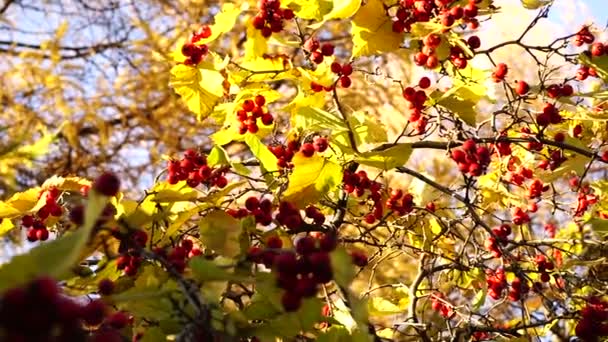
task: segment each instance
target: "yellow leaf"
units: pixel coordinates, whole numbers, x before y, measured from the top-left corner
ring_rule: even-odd
[[[313,25],[310,25],[311,28],[316,29],[321,27],[326,21],[334,19],[345,19],[350,17],[354,15],[359,9],[361,5],[361,0],[332,0],[333,6],[331,11],[323,16],[323,20]]]
[[[190,110],[196,114],[199,120],[205,119],[212,110],[224,93],[224,78],[221,73],[216,70],[188,66],[181,64],[174,66],[171,70],[170,86],[173,87],[175,92],[181,96]]]
[[[240,224],[238,220],[229,215],[224,210],[216,210],[211,212],[199,221],[200,238],[205,247],[213,250],[225,257],[235,257],[239,252],[239,245],[238,236],[240,232]]]
[[[329,12],[332,7],[332,2],[324,0],[293,0],[283,4],[293,10],[297,17],[308,20],[321,20],[325,14]]]
[[[245,43],[245,60],[253,60],[257,58],[262,57],[266,53],[268,46],[267,40],[262,36],[261,31],[257,29],[250,23],[247,26],[247,39]]]
[[[403,35],[392,31],[392,21],[388,15],[381,0],[371,0],[361,8],[354,17],[352,21],[353,48],[352,57],[368,56],[398,49],[403,40]]]
[[[521,0],[523,7],[527,9],[531,9],[534,10],[547,5],[551,4],[554,0]]]
[[[10,219],[1,219],[0,222],[0,237],[7,233],[15,227],[13,223]]]
[[[403,313],[404,311],[403,309],[389,301],[381,297],[371,297],[369,301],[367,302],[368,306],[368,311],[370,316],[378,316],[393,315]]]
[[[23,192],[17,193],[4,202],[0,202],[0,218],[12,218],[25,215],[31,212],[35,208],[39,202],[45,202],[45,200],[39,200],[39,196],[41,189],[38,187],[36,188],[29,189]]]
[[[388,170],[404,165],[410,157],[412,150],[411,144],[405,143],[400,143],[379,151],[373,151],[361,153],[358,154],[355,160],[359,163],[381,169]]]
[[[324,158],[320,155],[316,154],[311,157],[306,157],[301,153],[297,153],[294,157],[292,161],[294,165],[294,171],[289,177],[289,183],[288,187],[284,193],[284,199],[301,207],[303,207],[311,203],[317,202],[323,195],[337,186],[342,180],[342,170],[341,166]]]
[[[237,7],[232,3],[224,3],[219,13],[214,16],[214,24],[210,26],[211,30],[211,36],[207,38],[199,40],[196,44],[207,44],[215,40],[222,34],[230,31],[234,26],[239,15],[249,7],[247,3],[243,3],[242,7]]]
[[[83,186],[91,186],[92,182],[86,179],[79,177],[68,177],[52,176],[43,183],[41,187],[43,189],[58,188],[59,190],[75,192],[80,190]]]

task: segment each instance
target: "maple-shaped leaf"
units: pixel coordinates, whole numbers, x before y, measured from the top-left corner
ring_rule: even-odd
[[[392,28],[393,22],[386,12],[382,0],[370,0],[357,12],[352,21],[352,27],[351,31],[353,38],[352,57],[368,56],[398,49],[403,40],[403,34],[393,32]]]
[[[310,157],[305,157],[302,153],[298,152],[292,160],[294,167],[294,171],[289,177],[289,184],[287,189],[283,195],[285,200],[295,204],[300,207],[304,207],[308,204],[317,202],[321,197],[341,183],[343,174],[341,166],[317,154]]]

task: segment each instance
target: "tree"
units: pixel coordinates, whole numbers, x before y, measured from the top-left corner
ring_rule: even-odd
[[[22,236],[36,247],[0,266],[0,338],[12,341],[125,341],[275,341],[436,341],[529,340],[544,337],[566,341],[573,335],[584,341],[598,341],[608,336],[608,271],[606,264],[608,215],[605,174],[608,157],[604,100],[608,75],[608,47],[595,39],[599,32],[594,26],[576,27],[571,34],[534,45],[526,39],[551,10],[551,1],[523,1],[523,5],[537,14],[516,39],[485,43],[475,34],[501,10],[491,0],[315,1],[262,0],[254,6],[247,3],[208,4],[209,17],[177,42],[169,42],[142,20],[135,25],[149,34],[138,44],[159,44],[172,49],[159,58],[137,54],[134,70],[142,64],[155,79],[136,77],[104,92],[114,107],[122,106],[120,89],[129,89],[128,102],[143,105],[125,110],[138,117],[156,94],[174,92],[180,97],[153,104],[170,119],[146,125],[163,127],[167,141],[192,133],[203,137],[185,137],[192,145],[168,155],[152,186],[140,195],[116,159],[76,161],[83,169],[115,167],[90,178],[64,172],[17,192],[6,186],[6,200],[0,203],[0,233],[17,239]],[[23,160],[66,156],[56,151],[40,157],[41,146],[77,146],[90,135],[69,121],[55,133],[20,140],[17,133],[7,137],[0,161],[3,174]],[[72,50],[54,42],[35,58],[64,61],[74,54],[97,53],[102,47]],[[528,60],[535,70],[523,79],[513,79],[515,59]],[[500,50],[516,46],[522,53],[510,60],[497,60]],[[17,112],[26,110],[9,91],[5,106]],[[106,149],[110,136],[94,145],[99,155],[112,155]],[[100,103],[85,103],[86,96],[74,102],[92,110],[105,107]],[[407,76],[412,69],[425,72],[415,79]],[[180,104],[188,109],[181,114],[170,115]],[[33,48],[24,42],[12,48]],[[134,126],[124,132],[142,133]],[[58,97],[70,97],[65,88]],[[53,80],[45,71],[45,83]]]

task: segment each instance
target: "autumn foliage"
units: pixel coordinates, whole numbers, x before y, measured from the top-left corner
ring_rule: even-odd
[[[166,42],[158,33],[159,46],[151,58],[164,72],[150,75],[159,94],[169,92],[163,119],[141,121],[141,131],[155,133],[153,184],[142,191],[144,173],[135,173],[108,150],[102,164],[90,162],[52,176],[36,169],[38,161],[57,162],[83,152],[90,132],[69,119],[53,133],[49,128],[34,141],[8,136],[0,153],[3,200],[0,204],[0,233],[8,247],[26,243],[27,250],[10,256],[0,267],[0,340],[7,341],[526,341],[549,337],[564,341],[574,336],[585,342],[608,339],[608,207],[607,203],[608,123],[607,114],[608,46],[599,39],[601,31],[592,24],[574,28],[570,34],[533,44],[526,40],[552,8],[551,1],[524,0],[522,6],[536,14],[528,24],[510,29],[522,32],[518,39],[485,41],[479,34],[502,10],[491,0],[332,0],[262,0],[211,4],[205,20],[190,23],[177,41]],[[138,130],[128,125],[97,143],[101,149]],[[497,53],[515,47],[529,70]],[[46,176],[35,184],[19,184],[29,169]],[[143,82],[129,89],[133,102],[138,94],[153,97]],[[59,65],[67,58],[56,44],[47,57]]]

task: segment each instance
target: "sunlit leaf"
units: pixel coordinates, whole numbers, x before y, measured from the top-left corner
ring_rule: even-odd
[[[366,152],[358,154],[355,160],[361,164],[374,167],[379,169],[388,170],[392,169],[396,167],[405,165],[411,154],[412,150],[411,144],[405,143],[400,143],[382,150]]]
[[[361,0],[333,0],[332,2],[333,6],[330,12],[324,15],[322,20],[317,23],[309,26],[312,28],[320,28],[326,21],[334,19],[345,19],[350,17],[354,15],[359,9],[361,5]]]
[[[254,135],[249,134],[245,137],[245,141],[249,147],[252,153],[260,162],[262,166],[265,170],[269,172],[273,172],[278,171],[277,160],[276,156],[270,151],[266,145],[262,143],[258,137]]]
[[[237,19],[241,12],[247,10],[249,6],[246,2],[242,6],[238,7],[233,3],[224,3],[221,9],[218,13],[214,15],[214,24],[210,26],[211,30],[211,36],[207,38],[202,39],[197,42],[197,44],[207,44],[215,40],[222,34],[228,32],[232,29],[235,24]]]
[[[261,31],[256,29],[251,23],[247,25],[247,29],[246,33],[247,35],[247,39],[245,43],[245,60],[254,60],[258,58],[263,56],[267,51],[268,47],[267,39],[262,36]]]
[[[372,316],[378,316],[393,315],[403,313],[403,309],[389,301],[381,297],[371,297],[367,303],[368,307],[369,315]]]
[[[317,154],[310,157],[306,157],[299,151],[292,159],[294,166],[294,171],[289,177],[289,186],[283,194],[285,200],[293,203],[301,207],[303,207],[310,203],[316,202],[325,194],[336,187],[342,180],[342,170],[341,166]]]
[[[551,4],[554,0],[520,0],[524,8],[534,10],[547,5]]]
[[[240,222],[222,210],[213,210],[199,221],[200,240],[207,248],[211,249],[224,256],[233,257],[239,253],[239,245],[238,238],[240,231]]]
[[[359,10],[352,20],[352,27],[351,32],[353,36],[353,41],[352,56],[356,57],[373,55],[398,49],[403,40],[403,35],[393,32],[392,27],[393,24],[391,19],[387,14],[382,0],[370,0]]]

